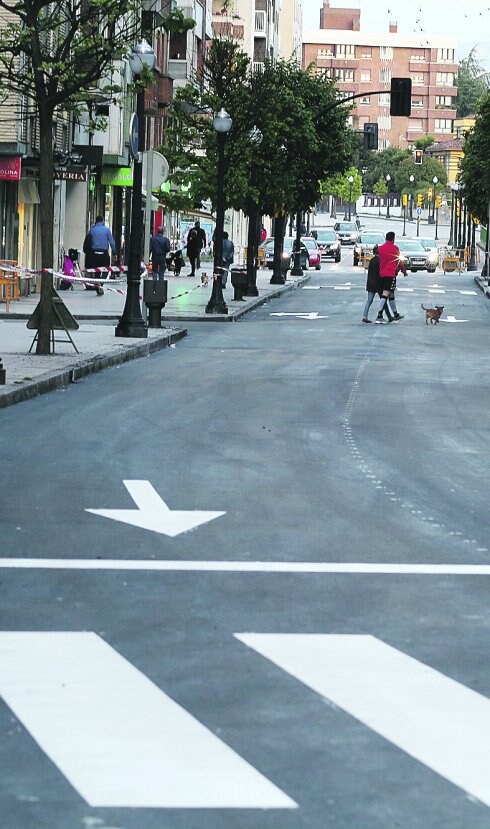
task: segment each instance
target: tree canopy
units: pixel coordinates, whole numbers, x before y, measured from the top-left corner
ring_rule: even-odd
[[[490,86],[490,74],[483,66],[477,55],[477,47],[474,46],[466,58],[460,60],[456,82],[458,90],[456,100],[457,116],[460,118],[475,114],[478,108],[479,101],[488,93]]]
[[[488,162],[490,155],[490,94],[487,94],[479,106],[475,126],[467,132],[464,148],[464,156],[460,163],[460,171],[459,180],[464,188],[464,199],[470,211],[482,222],[486,223],[490,199],[490,166]]]

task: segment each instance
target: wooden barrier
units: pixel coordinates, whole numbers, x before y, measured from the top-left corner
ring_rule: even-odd
[[[5,302],[6,306],[6,311],[9,312],[10,308],[10,302],[13,300],[18,300],[20,296],[19,280],[17,274],[13,273],[10,269],[18,264],[12,260],[0,260],[0,302]]]

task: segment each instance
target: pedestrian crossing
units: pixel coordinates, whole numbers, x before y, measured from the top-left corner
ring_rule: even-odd
[[[454,293],[463,296],[479,296],[478,292],[474,290],[452,288],[448,288],[437,285],[428,286],[422,285],[416,287],[416,288],[397,285],[397,293],[405,293],[426,292],[429,294],[449,294]],[[338,291],[360,290],[365,291],[365,286],[360,284],[345,283],[341,285],[320,285],[316,286],[306,285],[302,286],[302,290],[313,291],[324,289],[328,289]]]
[[[286,791],[286,779],[276,770],[274,783],[253,765],[254,745],[247,744],[247,760],[215,733],[174,700],[96,633],[88,631],[0,631],[0,695],[43,752],[87,804],[93,807],[173,809],[235,809],[290,810],[304,807],[298,786],[295,800]],[[358,634],[313,633],[230,633],[238,666],[244,658],[257,683],[265,658],[278,686],[286,674],[295,679],[308,695],[312,690],[339,712],[335,715],[340,741],[345,712],[410,758],[490,807],[490,783],[485,770],[490,766],[490,699],[368,633]],[[274,744],[266,739],[267,754],[275,754]],[[243,714],[242,732],[246,735],[250,726]],[[232,703],[234,721],[241,711]],[[385,750],[374,740],[372,751]],[[322,728],[321,721],[316,720],[311,727]]]

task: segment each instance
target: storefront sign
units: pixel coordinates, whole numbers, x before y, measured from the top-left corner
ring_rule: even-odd
[[[55,179],[59,180],[63,180],[77,182],[84,182],[87,180],[85,172],[80,171],[60,170],[56,170],[54,174]]]
[[[15,181],[20,179],[21,171],[21,156],[4,156],[0,158],[0,180],[8,180]]]
[[[101,182],[103,185],[122,186],[132,186],[133,182],[133,172],[131,167],[121,167],[117,168],[103,168],[101,176]]]

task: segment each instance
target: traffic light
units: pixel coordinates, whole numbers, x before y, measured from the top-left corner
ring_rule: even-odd
[[[441,195],[437,195],[436,198],[436,207],[437,209],[441,208],[442,202],[442,197]]]
[[[392,78],[391,83],[390,116],[401,116],[408,117],[411,113],[411,97],[412,83],[411,78]]]
[[[414,155],[414,163],[417,164],[422,164],[423,158],[423,151],[419,149],[416,149]]]
[[[432,189],[430,187],[427,192],[428,198],[430,200],[432,199],[433,193]]]
[[[364,123],[364,150],[378,150],[378,123]]]
[[[417,196],[417,206],[421,207],[423,204],[423,194],[419,193]]]

